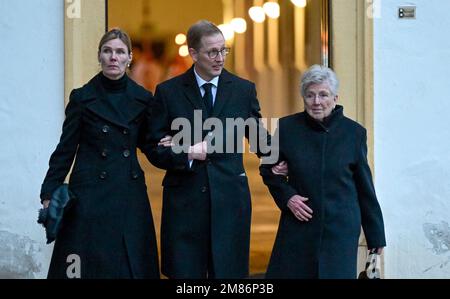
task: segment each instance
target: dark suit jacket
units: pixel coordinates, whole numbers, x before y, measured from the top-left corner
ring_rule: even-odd
[[[274,175],[271,170],[271,165],[262,165],[260,168],[264,181],[282,212],[277,235],[267,273],[267,278],[356,278],[356,269],[358,242],[362,224],[369,248],[386,246],[382,213],[376,197],[371,174],[367,159],[366,130],[355,122],[343,116],[343,106],[338,106],[324,123],[317,122],[305,112],[295,114],[280,119],[277,135],[279,140],[280,159],[288,162],[289,170],[288,180],[285,176]],[[307,204],[313,211],[312,218],[308,223],[297,220],[286,204],[295,193],[308,198]]]
[[[206,161],[195,160],[190,169],[186,153],[176,154],[171,148],[157,147],[157,142],[166,135],[175,136],[182,128],[171,129],[171,122],[177,118],[185,118],[192,126],[192,137],[194,124],[194,110],[206,111],[192,67],[184,74],[162,83],[157,86],[149,129],[152,146],[148,155],[154,165],[167,170],[163,183],[164,188],[161,233],[162,272],[169,277],[203,276],[206,269],[199,269],[198,264],[206,265],[209,249],[211,245],[215,273],[218,278],[239,278],[248,276],[251,211],[250,191],[243,164],[242,153],[236,152],[236,145],[242,144],[242,138],[232,135],[236,130],[225,127],[225,118],[255,119],[259,127],[260,109],[254,84],[238,77],[224,70],[220,76],[212,117],[220,119],[224,125],[222,129],[217,131],[203,130],[198,138],[190,141],[184,140],[186,146],[200,142],[208,133],[223,136],[224,148],[231,145],[226,140],[225,136],[231,136],[234,144],[232,153],[209,153]]]
[[[41,188],[41,198],[44,199],[63,183],[75,157],[75,161],[69,184],[71,190],[78,199],[65,217],[62,228],[55,242],[49,273],[49,278],[66,278],[67,257],[72,254],[77,254],[81,260],[81,278],[159,278],[156,238],[146,188],[144,174],[138,163],[136,149],[145,145],[145,133],[149,106],[153,95],[128,78],[126,93],[128,104],[124,115],[128,115],[128,120],[122,121],[108,102],[98,74],[81,88],[72,91],[66,111],[66,115],[60,140],[50,159],[49,168]]]

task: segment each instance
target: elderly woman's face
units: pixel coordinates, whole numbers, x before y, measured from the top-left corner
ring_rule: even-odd
[[[132,57],[123,41],[117,38],[109,41],[102,45],[101,50],[99,54],[99,61],[101,64],[102,71],[105,76],[110,79],[114,80],[119,79],[124,75],[128,65],[131,61]]]
[[[328,83],[323,83],[319,84],[314,84],[310,85],[305,94],[304,99],[305,109],[308,114],[313,118],[319,121],[323,121],[323,119],[330,115],[336,104],[338,96],[331,93]]]

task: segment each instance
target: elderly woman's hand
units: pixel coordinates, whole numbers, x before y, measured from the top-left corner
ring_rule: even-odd
[[[312,209],[305,204],[305,202],[309,199],[298,195],[293,195],[289,200],[287,205],[288,207],[298,220],[303,221],[310,221],[308,220],[312,218],[312,213],[313,213]]]
[[[287,176],[288,174],[288,164],[285,162],[287,161],[282,161],[276,165],[275,164],[272,168],[272,173],[276,175],[280,175]]]
[[[170,147],[174,145],[172,142],[172,136],[166,135],[168,136],[166,136],[159,141],[158,146],[162,145],[162,146],[166,147]]]

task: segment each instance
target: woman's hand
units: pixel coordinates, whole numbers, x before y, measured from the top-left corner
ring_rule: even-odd
[[[50,201],[51,200],[44,200],[42,203],[42,204],[44,208],[48,208]]]
[[[278,164],[273,166],[272,169],[272,173],[276,175],[280,175],[287,176],[288,174],[288,163],[287,165],[286,161],[283,161],[279,163]]]
[[[312,217],[312,213],[313,213],[312,209],[305,204],[306,201],[310,199],[303,197],[299,195],[293,195],[289,200],[287,205],[288,207],[298,220],[308,222]]]
[[[162,146],[166,147],[170,147],[174,145],[172,142],[172,136],[167,135],[159,141],[158,146],[162,145]]]

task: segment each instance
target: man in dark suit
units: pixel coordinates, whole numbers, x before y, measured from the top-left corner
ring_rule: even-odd
[[[235,76],[224,69],[225,58],[229,51],[225,46],[225,39],[218,27],[207,21],[200,21],[190,28],[187,35],[189,52],[194,64],[186,73],[157,85],[149,128],[151,149],[149,155],[153,164],[167,170],[164,180],[161,239],[162,273],[171,278],[246,278],[249,273],[249,254],[251,211],[251,203],[248,182],[243,165],[242,151],[237,150],[242,146],[242,135],[239,139],[239,128],[227,126],[226,120],[243,120],[255,125],[261,134],[255,140],[258,145],[254,147],[253,137],[249,139],[249,132],[254,130],[247,127],[243,134],[250,141],[251,147],[260,156],[268,153],[268,149],[261,146],[270,143],[269,135],[260,122],[260,108],[254,83]],[[158,146],[158,141],[167,135],[176,137],[182,130],[173,125],[173,121],[181,118],[190,126],[179,144],[184,150],[178,153],[171,147]],[[205,122],[209,117],[219,122],[213,131],[205,129]],[[194,140],[189,140],[189,135],[194,136]],[[193,121],[201,113],[202,117]]]

